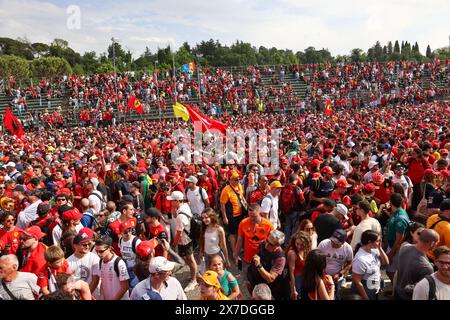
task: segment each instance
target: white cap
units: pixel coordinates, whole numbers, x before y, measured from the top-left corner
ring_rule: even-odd
[[[173,191],[171,195],[166,198],[170,201],[174,201],[174,200],[178,201],[182,201],[184,198],[184,196],[182,192],[178,191]]]
[[[189,177],[185,179],[185,181],[190,182],[196,184],[197,184],[198,180],[197,178],[193,176],[189,176]]]
[[[369,169],[371,169],[375,166],[380,164],[379,163],[375,161],[369,161],[368,166]]]
[[[341,214],[346,218],[344,219],[348,219],[348,209],[344,204],[340,203],[338,203],[335,208],[335,213],[337,214]]]
[[[149,267],[149,272],[152,273],[157,273],[165,271],[172,271],[175,266],[175,263],[167,260],[164,256],[158,256],[153,258],[150,262]]]
[[[16,165],[15,163],[10,161],[10,162],[7,163],[5,167],[14,167],[15,169]]]

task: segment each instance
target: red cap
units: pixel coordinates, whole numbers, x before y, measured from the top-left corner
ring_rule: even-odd
[[[159,180],[160,179],[160,175],[158,174],[152,174],[151,177],[152,180]]]
[[[329,148],[326,148],[323,153],[325,157],[326,156],[331,155],[333,154],[333,150]]]
[[[315,159],[310,162],[311,167],[317,167],[323,162],[317,159]]]
[[[29,227],[23,230],[23,233],[30,237],[34,237],[37,241],[38,240],[45,236],[46,234],[42,232],[39,226],[31,226],[33,227]]]
[[[119,227],[119,231],[122,232],[128,229],[133,228],[130,223],[129,221],[124,221],[126,222],[122,222]]]
[[[147,173],[147,169],[144,167],[139,167],[138,170],[139,173]]]
[[[95,233],[92,229],[85,227],[80,230],[78,234],[86,234],[88,238],[93,238]]]
[[[174,178],[178,178],[178,174],[176,173],[168,173],[167,175],[166,173],[166,178],[169,179]]]
[[[442,170],[438,172],[441,173],[439,174],[445,178],[443,179],[450,178],[450,172],[447,170]]]
[[[332,169],[331,167],[327,166],[326,166],[321,169],[321,173],[333,174],[335,173]]]
[[[364,186],[363,190],[365,193],[369,193],[374,192],[377,188],[374,184],[370,183],[369,183]]]
[[[426,176],[427,175],[438,175],[441,173],[437,171],[436,171],[433,169],[428,169],[424,171],[424,175]]]
[[[284,164],[288,164],[289,162],[287,158],[283,157],[281,159],[281,163]]]
[[[344,178],[342,178],[338,180],[336,184],[337,187],[341,187],[346,188],[351,187],[350,183],[349,185],[346,179]]]
[[[77,220],[81,219],[83,216],[83,214],[79,212],[79,210],[75,208],[64,212],[62,216],[62,218],[64,221]]]
[[[136,248],[136,253],[140,258],[146,257],[151,254],[154,250],[158,243],[156,239],[154,239],[150,240],[142,241]]]
[[[70,189],[66,188],[63,188],[59,190],[58,194],[64,194],[68,196],[72,195],[71,194],[71,193]]]
[[[447,156],[449,153],[449,151],[448,150],[444,148],[445,149],[440,149],[439,153],[442,155],[446,154]]]
[[[372,176],[372,180],[375,185],[381,185],[385,180],[385,178],[381,172],[377,171],[373,173],[372,172],[371,178]]]

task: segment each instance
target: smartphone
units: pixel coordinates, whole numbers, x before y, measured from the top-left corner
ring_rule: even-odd
[[[238,258],[238,270],[242,271],[243,265],[242,260],[239,256]]]

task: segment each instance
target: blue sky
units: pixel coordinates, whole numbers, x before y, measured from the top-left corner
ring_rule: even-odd
[[[332,54],[348,54],[353,47],[366,50],[379,39],[383,44],[390,40],[406,40],[413,43],[417,40],[423,53],[428,43],[432,49],[447,46],[450,33],[450,1],[446,0],[358,0],[342,0],[338,1],[322,0],[309,1],[299,0],[274,0],[270,1],[254,0],[191,0],[187,1],[159,0],[112,1],[0,0],[0,35],[14,38],[26,36],[30,41],[50,43],[55,37],[68,40],[71,47],[81,52],[94,50],[98,53],[105,52],[113,36],[137,58],[147,46],[154,52],[159,47],[171,46],[177,49],[185,40],[193,46],[202,40],[214,39],[228,45],[239,39],[257,46],[274,47],[282,49],[303,50],[307,47],[328,48]],[[68,29],[67,22],[69,15],[66,11],[70,5],[77,5],[80,10],[80,29]]]

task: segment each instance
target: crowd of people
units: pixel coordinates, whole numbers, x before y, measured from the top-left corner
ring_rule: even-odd
[[[187,148],[186,141],[173,135],[176,129],[192,129],[191,123],[180,120],[142,121],[121,124],[105,118],[105,126],[94,126],[86,121],[83,126],[71,127],[31,128],[21,139],[5,133],[0,138],[0,280],[0,298],[6,300],[32,299],[119,300],[185,300],[199,286],[198,300],[261,299],[328,300],[351,299],[375,300],[379,298],[387,278],[392,284],[392,298],[402,300],[450,300],[450,104],[444,101],[408,99],[369,106],[339,106],[329,115],[323,110],[283,112],[220,112],[214,116],[231,128],[282,129],[278,155],[280,166],[268,175],[269,160],[247,163],[234,149],[211,155],[206,140],[190,155],[200,155],[201,161],[195,163],[184,157],[172,158],[173,151]],[[104,75],[66,78],[74,100],[88,104],[90,108],[108,108],[126,101],[126,95],[132,91],[141,98],[159,99],[163,94],[183,102],[181,95],[196,96],[200,91],[203,104],[222,104],[224,98],[237,104],[237,99],[256,98],[255,89],[261,85],[259,70],[250,66],[246,75],[236,77],[227,71],[206,72],[200,86],[192,79],[173,79],[175,83],[150,77],[141,81]],[[382,83],[387,79],[385,69],[369,64],[358,71],[344,66],[346,74],[362,74],[361,84],[372,76]],[[301,69],[292,66],[284,68],[280,80],[289,72],[301,77]],[[188,283],[178,277],[185,266],[189,271]],[[343,77],[345,89],[351,79]],[[273,70],[263,69],[264,73],[272,75]],[[250,147],[237,146],[248,153]],[[412,70],[409,64],[401,70]]]

